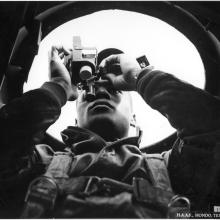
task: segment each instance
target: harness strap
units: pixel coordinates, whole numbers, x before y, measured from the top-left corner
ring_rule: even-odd
[[[164,190],[171,192],[173,192],[171,185],[170,180],[164,158],[160,155],[162,154],[144,154],[145,160],[146,163],[149,170],[150,178],[152,182],[153,186],[157,187]]]
[[[45,176],[50,177],[55,179],[60,178],[69,178],[69,174],[68,176],[69,171],[73,158],[73,153],[69,152],[55,152],[53,156],[53,158],[46,171]]]
[[[161,154],[145,154],[145,159],[149,172],[152,183],[153,184],[148,186],[146,185],[148,184],[145,180],[141,181],[138,186],[140,191],[138,197],[142,201],[147,202],[151,201],[155,204],[162,205],[162,207],[166,207],[166,214],[168,218],[175,218],[177,217],[177,213],[189,213],[190,211],[190,201],[186,197],[174,194],[171,185],[165,161]],[[147,186],[147,190],[146,191],[146,186]]]
[[[144,202],[150,204],[158,205],[160,206],[167,207],[169,203],[174,195],[174,193],[170,191],[169,191],[156,187],[149,183],[149,181],[141,178],[133,178],[133,185],[134,195],[137,200],[137,201]]]
[[[52,160],[44,176],[42,176],[35,179],[30,183],[27,194],[25,200],[25,206],[22,213],[21,218],[39,218],[43,217],[49,213],[54,208],[55,202],[60,190],[60,181],[63,182],[63,180],[68,179],[68,174],[72,161],[74,155],[70,152],[55,152]]]
[[[100,194],[108,196],[123,192],[127,192],[132,193],[134,197],[138,202],[145,203],[155,206],[156,205],[166,212],[168,207],[173,210],[171,206],[169,206],[170,202],[174,196],[169,179],[168,173],[163,158],[159,154],[145,155],[146,163],[149,170],[151,181],[140,178],[133,178],[133,182],[132,185],[108,178],[102,178],[95,176],[84,176],[69,178],[69,172],[73,158],[73,154],[70,152],[55,152],[53,158],[44,175],[36,179],[30,184],[25,201],[26,203],[21,218],[36,218],[49,217],[51,212],[54,208],[55,202],[59,193],[64,194],[77,194],[83,197]]]

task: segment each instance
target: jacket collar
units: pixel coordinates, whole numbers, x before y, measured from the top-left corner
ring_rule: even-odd
[[[90,152],[97,152],[107,145],[124,145],[122,144],[134,145],[138,147],[141,140],[141,134],[138,136],[123,138],[113,142],[107,142],[101,137],[95,133],[89,130],[78,127],[70,126],[68,126],[65,130],[61,132],[61,135],[64,143],[70,148],[72,152],[76,154],[80,154]]]

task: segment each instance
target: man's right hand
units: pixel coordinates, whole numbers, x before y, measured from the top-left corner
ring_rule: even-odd
[[[73,101],[77,99],[78,95],[76,86],[72,85],[71,81],[71,77],[70,74],[65,66],[63,61],[63,57],[70,54],[70,50],[66,49],[62,46],[52,46],[51,50],[49,54],[49,59],[50,71],[49,78],[50,76],[50,81],[57,83],[63,87],[67,95],[67,99],[71,101]]]

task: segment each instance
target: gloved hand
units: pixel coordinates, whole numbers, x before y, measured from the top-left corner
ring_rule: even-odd
[[[105,79],[109,80],[113,86],[115,90],[132,91],[136,91],[136,81],[138,76],[141,71],[141,69],[138,63],[135,58],[129,57],[128,55],[122,54],[118,54],[120,55],[112,55],[106,58],[100,63],[99,68],[102,75],[102,78]],[[108,72],[109,66],[111,66],[112,65],[120,65],[121,71],[116,73],[112,72]]]
[[[67,49],[62,46],[52,46],[51,50],[49,53],[50,75],[49,73],[50,81],[51,81],[56,83],[60,85],[64,88],[65,91],[67,96],[67,100],[73,101],[77,99],[78,95],[76,86],[71,84],[71,78],[70,74],[64,64],[63,57],[70,54],[70,50]]]

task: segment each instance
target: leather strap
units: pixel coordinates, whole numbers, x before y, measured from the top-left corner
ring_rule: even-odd
[[[22,213],[21,218],[41,218],[46,216],[53,209],[58,195],[60,190],[61,190],[60,186],[62,182],[69,178],[68,174],[72,161],[74,155],[70,152],[55,152],[52,160],[44,176],[39,177],[32,181],[27,192],[25,200],[25,205]]]

